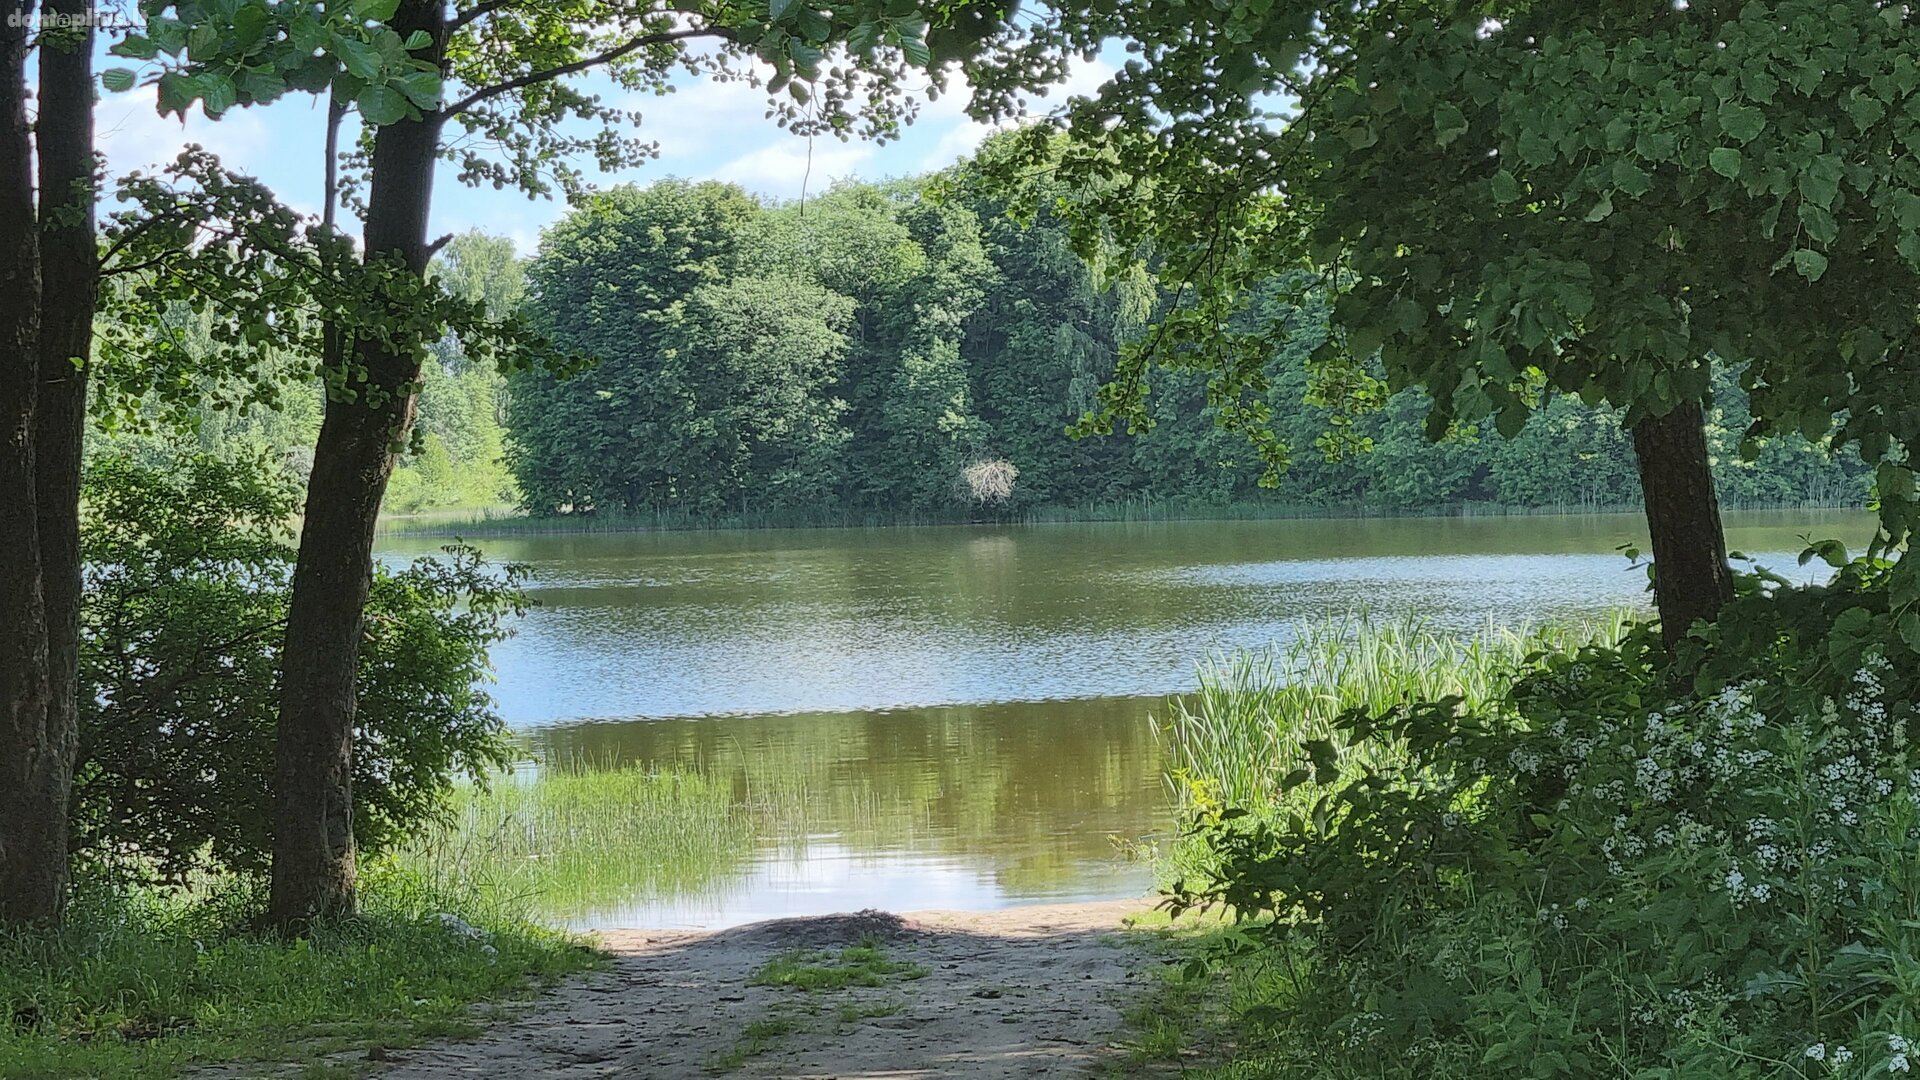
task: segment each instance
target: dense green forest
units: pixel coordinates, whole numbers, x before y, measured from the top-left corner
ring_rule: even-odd
[[[1631,448],[1614,414],[1565,398],[1550,402],[1510,441],[1484,421],[1435,444],[1425,436],[1426,399],[1419,389],[1404,390],[1354,424],[1366,452],[1322,453],[1331,412],[1313,403],[1307,357],[1318,340],[1306,333],[1268,361],[1266,401],[1294,461],[1273,490],[1260,487],[1262,463],[1242,435],[1220,430],[1203,373],[1163,372],[1152,396],[1155,426],[1144,435],[1072,439],[1067,428],[1091,406],[1123,343],[1143,332],[1163,297],[1139,267],[1110,272],[1075,255],[1064,225],[1044,210],[1029,224],[1012,217],[961,169],[919,181],[844,185],[805,203],[767,205],[728,185],[670,181],[598,195],[549,232],[527,269],[529,306],[557,341],[598,361],[570,379],[534,371],[507,384],[508,456],[524,508],[534,513],[678,511],[709,515],[829,509],[939,515],[983,500],[965,478],[969,464],[1007,461],[1016,471],[1005,512],[1137,498],[1215,505],[1255,501],[1302,508],[1440,511],[1472,504],[1575,510],[1635,505],[1639,492]],[[1723,498],[1730,506],[1854,502],[1866,497],[1865,468],[1796,437],[1765,442],[1750,462],[1737,453],[1747,422],[1745,394],[1724,371],[1717,380],[1712,435]],[[425,483],[432,449],[410,468]]]
[[[1302,511],[1445,512],[1476,506],[1558,511],[1633,507],[1640,498],[1632,448],[1613,411],[1560,396],[1539,409],[1515,438],[1501,439],[1489,419],[1430,441],[1424,391],[1412,387],[1354,419],[1342,451],[1323,450],[1335,414],[1316,400],[1308,357],[1325,332],[1326,312],[1267,362],[1264,399],[1293,460],[1272,489],[1260,486],[1263,463],[1243,435],[1220,429],[1206,374],[1172,369],[1155,375],[1150,432],[1078,439],[1067,434],[1113,371],[1120,349],[1150,324],[1165,297],[1144,268],[1095,266],[1074,253],[1065,226],[1044,208],[1030,223],[1010,214],[964,167],[920,180],[841,185],[809,201],[771,205],[729,185],[669,180],[597,194],[544,235],[538,254],[520,261],[505,238],[458,235],[436,260],[436,278],[452,293],[499,310],[520,309],[589,365],[563,378],[543,369],[508,377],[469,359],[456,338],[440,340],[423,370],[417,428],[386,499],[390,514],[517,505],[532,514],[672,515],[695,520],[784,513],[794,520],[850,514],[931,518],[982,512],[1011,515],[1138,499],[1192,511],[1257,503]],[[1709,434],[1722,501],[1734,507],[1863,502],[1869,475],[1854,454],[1834,455],[1798,436],[1761,441],[1750,460],[1739,453],[1748,422],[1746,395],[1728,371],[1717,372]],[[321,412],[319,387],[290,387],[282,409],[204,410],[197,435],[205,449],[242,447],[269,454],[303,477]],[[1009,489],[978,488],[982,465],[1000,466]]]

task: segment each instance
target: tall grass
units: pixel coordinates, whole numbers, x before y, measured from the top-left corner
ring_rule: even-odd
[[[1381,622],[1365,612],[1302,624],[1285,646],[1212,658],[1201,666],[1198,692],[1172,701],[1157,728],[1167,747],[1169,780],[1184,809],[1203,803],[1258,812],[1274,810],[1284,802],[1282,779],[1306,763],[1305,743],[1328,736],[1341,713],[1359,706],[1376,713],[1399,703],[1461,695],[1469,709],[1477,709],[1500,697],[1531,655],[1544,650],[1566,650],[1590,642],[1617,642],[1631,618],[1622,611],[1585,624],[1516,630],[1490,626],[1478,634],[1462,636],[1434,629],[1417,615]],[[1382,764],[1370,757],[1384,752],[1371,746],[1350,752],[1342,767]]]
[[[536,773],[501,776],[485,789],[464,789],[456,798],[450,821],[404,852],[401,859],[440,889],[474,889],[517,899],[542,916],[577,921],[639,896],[698,895],[744,867],[755,848],[756,826],[745,808],[736,804],[731,787],[694,772],[595,767],[578,762],[544,766]]]

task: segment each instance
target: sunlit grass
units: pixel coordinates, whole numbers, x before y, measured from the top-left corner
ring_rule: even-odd
[[[1276,807],[1283,799],[1283,779],[1306,762],[1304,743],[1329,736],[1342,712],[1359,707],[1375,714],[1401,703],[1460,696],[1468,709],[1478,709],[1503,694],[1529,657],[1543,650],[1570,650],[1589,641],[1616,642],[1629,624],[1627,613],[1615,613],[1588,623],[1520,630],[1490,627],[1478,634],[1460,635],[1435,629],[1415,615],[1384,621],[1364,613],[1301,624],[1291,641],[1271,649],[1213,658],[1201,666],[1197,692],[1171,701],[1157,729],[1166,743],[1168,774],[1177,798],[1258,812]],[[1349,757],[1344,767],[1380,763]],[[1356,754],[1380,754],[1371,747]]]
[[[753,816],[735,802],[731,788],[697,772],[562,765],[496,779],[486,790],[468,789],[458,794],[450,822],[404,854],[403,859],[436,883],[518,897],[542,917],[580,920],[640,897],[699,895],[745,867],[757,844]]]

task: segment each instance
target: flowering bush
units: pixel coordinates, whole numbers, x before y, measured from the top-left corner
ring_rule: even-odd
[[[1500,706],[1467,712],[1456,698],[1343,717],[1336,740],[1301,748],[1303,768],[1277,813],[1200,807],[1193,826],[1212,857],[1212,874],[1176,890],[1175,907],[1218,902],[1263,919],[1256,941],[1283,949],[1303,977],[1271,1010],[1275,1071],[1313,1061],[1311,1075],[1441,1075],[1701,1077],[1878,1077],[1909,1073],[1920,1063],[1920,714],[1920,658],[1902,630],[1917,601],[1894,602],[1885,562],[1848,564],[1829,586],[1801,590],[1750,580],[1741,598],[1673,664],[1648,629],[1612,646],[1535,657]]]

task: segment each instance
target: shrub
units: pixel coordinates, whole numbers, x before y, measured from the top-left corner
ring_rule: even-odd
[[[185,454],[160,465],[111,456],[90,463],[85,484],[81,745],[73,815],[78,853],[99,868],[180,882],[200,869],[259,870],[267,864],[280,651],[294,557],[284,538],[298,495],[288,480],[262,462]],[[482,778],[508,760],[504,727],[484,690],[488,647],[505,636],[504,620],[523,611],[522,567],[490,568],[473,549],[456,545],[443,558],[375,570],[359,656],[359,704],[353,776],[356,838],[368,854],[386,849],[434,815],[458,775]]]
[[[1236,1075],[1278,1074],[1313,1060],[1315,1076],[1433,1075],[1714,1077],[1885,1076],[1911,1071],[1920,1027],[1920,777],[1913,740],[1920,668],[1901,630],[1912,611],[1889,595],[1887,563],[1848,564],[1829,586],[1801,589],[1750,581],[1744,594],[1675,666],[1647,627],[1616,644],[1540,654],[1503,699],[1471,710],[1457,697],[1345,714],[1316,753],[1304,751],[1272,813],[1199,806],[1194,823],[1213,871],[1175,897],[1176,906],[1221,902],[1261,919],[1251,940],[1280,951],[1301,974],[1261,1017],[1274,1022],[1263,1065]]]

